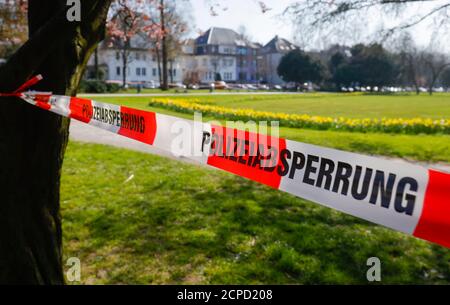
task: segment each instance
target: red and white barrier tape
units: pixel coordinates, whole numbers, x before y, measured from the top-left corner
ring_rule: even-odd
[[[256,134],[204,123],[199,123],[170,116],[116,105],[101,103],[85,99],[34,92],[22,93],[26,85],[12,94],[3,94],[7,96],[18,96],[30,103],[41,108],[168,151],[174,151],[173,145],[182,141],[189,149],[187,153],[180,152],[179,156],[232,173],[343,212],[450,248],[450,174],[399,161],[387,160],[273,137],[261,136]],[[181,128],[192,131],[188,133],[181,132]],[[267,158],[269,152],[277,158]]]

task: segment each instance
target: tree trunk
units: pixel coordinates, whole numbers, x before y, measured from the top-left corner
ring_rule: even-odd
[[[437,79],[436,75],[433,71],[433,75],[430,83],[429,86],[428,92],[431,97],[433,93],[433,88],[435,83]]]
[[[413,86],[415,86],[416,94],[417,95],[421,94],[420,93],[420,90],[418,84],[417,83]]]
[[[95,49],[94,58],[94,69],[95,79],[98,80],[100,79],[99,71],[98,54],[98,48]]]
[[[123,65],[122,70],[122,87],[125,88],[126,88],[127,72],[128,60],[128,55],[125,50],[123,53],[122,51],[122,61]]]
[[[168,53],[167,42],[166,27],[165,23],[164,4],[164,0],[160,0],[160,4],[161,26],[161,30],[163,34],[162,37],[162,88],[163,90],[167,90],[169,89],[168,82]]]
[[[161,62],[161,58],[160,51],[158,47],[155,48],[156,50],[157,63],[158,69],[158,74],[160,86],[161,89],[162,87],[162,79]]]
[[[62,239],[59,193],[61,169],[68,136],[69,120],[60,116],[30,105],[16,98],[0,98],[0,157],[3,164],[0,171],[0,191],[2,195],[0,203],[0,284],[63,284]],[[74,95],[88,60],[99,40],[103,37],[105,20],[110,1],[98,0],[83,0],[81,23],[66,21],[66,12],[67,8],[65,0],[29,0],[29,25],[30,39],[0,70],[0,92],[10,92],[17,88],[31,75],[42,74],[44,79],[35,90],[51,91],[55,94]]]
[[[173,83],[174,83],[174,79],[173,70],[174,72],[173,65],[173,61],[170,61],[170,67],[169,71],[171,72],[169,72],[170,78],[170,82]]]

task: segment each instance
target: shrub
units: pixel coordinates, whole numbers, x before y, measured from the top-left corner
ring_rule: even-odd
[[[79,91],[85,93],[115,93],[119,91],[121,87],[117,84],[111,83],[106,83],[105,81],[99,80],[82,80],[80,84]]]
[[[118,84],[114,83],[108,83],[106,84],[107,88],[107,92],[110,93],[117,93],[121,88],[122,87]]]

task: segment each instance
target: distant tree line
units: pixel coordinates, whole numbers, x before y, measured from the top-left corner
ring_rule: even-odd
[[[425,50],[418,50],[414,45],[410,37],[406,36],[402,40],[398,51],[389,51],[380,44],[376,43],[366,45],[359,44],[349,47],[334,45],[326,50],[319,52],[306,52],[299,50],[292,51],[283,57],[278,68],[278,73],[284,81],[294,83],[301,87],[304,83],[311,82],[326,90],[338,91],[344,88],[353,88],[360,87],[371,90],[384,87],[398,87],[407,88],[411,91],[413,90],[418,94],[425,89],[432,95],[434,87],[440,86],[444,88],[450,88],[450,59],[443,54]]]

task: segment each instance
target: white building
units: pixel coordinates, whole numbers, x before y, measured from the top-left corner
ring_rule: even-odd
[[[208,55],[198,55],[193,58],[193,64],[196,68],[201,82],[206,83],[214,82],[218,73],[223,81],[227,81],[229,82],[236,81],[236,61],[235,57],[230,56]]]
[[[132,48],[129,52],[126,71],[125,70],[127,83],[136,83],[151,82],[157,85],[160,83],[160,76],[157,58],[150,48]],[[123,82],[124,65],[122,55],[122,50],[114,47],[106,47],[104,43],[99,46],[97,56],[99,69],[103,70],[103,78],[108,81]],[[182,69],[182,60],[181,59],[169,63],[169,82],[174,83],[179,83],[183,80]],[[94,78],[95,53],[90,59],[88,63],[88,69],[87,78]]]
[[[223,81],[231,83],[236,82],[258,82],[262,81],[269,84],[284,84],[283,80],[278,76],[277,69],[282,57],[287,53],[298,48],[286,39],[275,37],[263,47],[245,40],[233,30],[213,27],[195,39],[186,40],[181,47],[181,53],[174,62],[169,62],[169,83],[181,83],[192,84],[199,83],[208,84],[215,81],[220,76]],[[160,71],[157,58],[152,47],[145,44],[137,37],[131,42],[132,47],[129,52],[127,68],[125,72],[127,83],[135,83],[150,82],[158,86],[160,82]],[[103,79],[110,81],[123,82],[123,65],[122,52],[120,48],[107,46],[107,43],[102,43],[98,50],[98,66],[104,72]],[[95,55],[88,62],[88,78],[95,77],[93,72],[95,63]]]
[[[233,30],[213,27],[200,36],[195,41],[195,58],[197,62],[196,65],[199,70],[201,82],[205,83],[212,82],[216,79],[219,73],[221,79],[227,82],[233,82],[237,81],[237,47],[240,43],[244,43],[239,35],[235,32]]]

